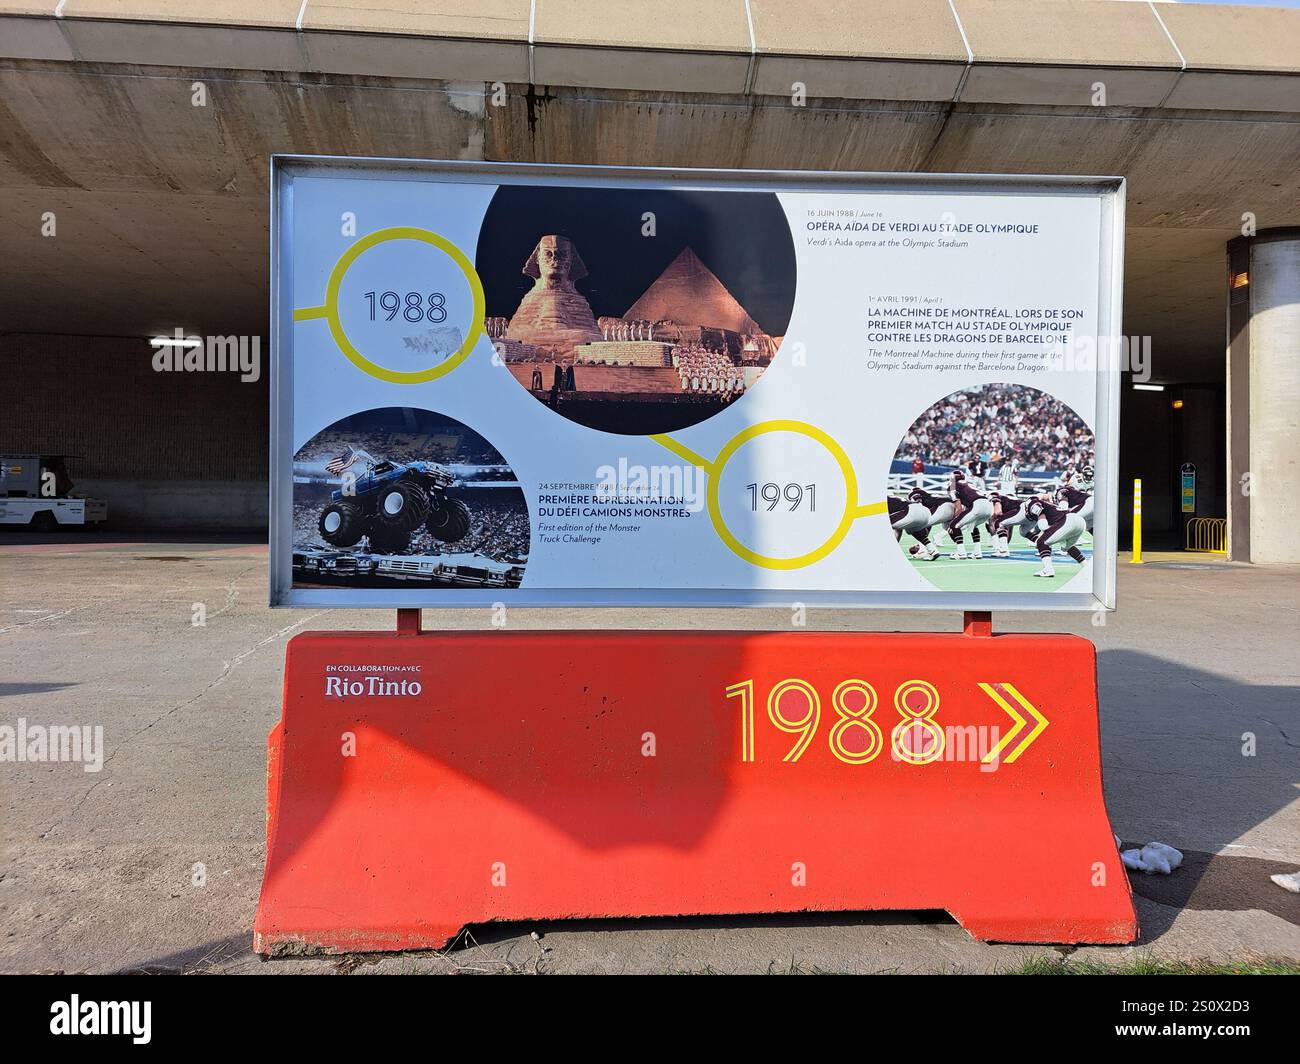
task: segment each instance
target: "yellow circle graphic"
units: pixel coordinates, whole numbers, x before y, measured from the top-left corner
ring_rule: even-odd
[[[485,298],[482,284],[472,263],[456,245],[438,234],[417,227],[390,227],[370,233],[349,247],[334,266],[327,284],[325,300],[323,306],[295,310],[295,322],[324,316],[339,350],[358,368],[372,376],[390,383],[405,384],[423,383],[448,374],[466,359],[484,332]],[[469,333],[456,353],[435,366],[415,371],[392,370],[371,361],[354,346],[341,323],[338,304],[340,289],[347,272],[360,256],[375,246],[393,240],[415,240],[439,249],[455,262],[468,282],[473,300]]]
[[[775,570],[793,570],[817,562],[831,553],[845,537],[859,513],[857,480],[851,461],[841,445],[831,436],[816,426],[793,420],[772,420],[751,425],[731,439],[722,449],[713,463],[707,489],[707,505],[714,528],[718,535],[735,554],[754,565]],[[775,557],[761,554],[744,545],[730,530],[722,517],[719,499],[721,476],[726,464],[743,445],[759,436],[773,432],[792,432],[812,439],[828,451],[835,460],[844,479],[846,491],[844,512],[836,528],[820,546],[811,551],[793,557]]]

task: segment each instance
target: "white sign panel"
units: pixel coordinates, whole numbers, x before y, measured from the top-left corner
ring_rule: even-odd
[[[846,605],[984,610],[1113,607],[1123,185],[1118,179],[767,173],[292,158],[275,160],[273,202],[272,603],[277,605]]]

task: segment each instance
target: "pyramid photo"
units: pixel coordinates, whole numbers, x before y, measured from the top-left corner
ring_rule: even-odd
[[[666,321],[726,330],[743,335],[758,334],[764,332],[715,275],[688,245],[624,315],[627,320]]]
[[[774,194],[570,189],[523,185],[498,189],[479,235],[476,265],[485,286],[484,328],[509,375],[535,399],[577,424],[603,432],[639,436],[671,432],[700,423],[745,398],[775,359],[783,336],[769,334],[759,320],[784,333],[792,311],[796,276],[794,246],[785,212]],[[655,244],[616,220],[643,214],[648,203],[657,209],[659,222],[676,234],[692,234],[694,248],[681,237]],[[745,238],[712,243],[719,233],[743,233]],[[532,284],[519,281],[520,268]]]

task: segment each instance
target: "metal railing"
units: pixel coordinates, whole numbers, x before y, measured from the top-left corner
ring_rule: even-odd
[[[1198,552],[1222,555],[1227,555],[1226,541],[1227,529],[1227,518],[1207,517],[1197,517],[1189,520],[1185,532],[1185,549],[1190,552]]]

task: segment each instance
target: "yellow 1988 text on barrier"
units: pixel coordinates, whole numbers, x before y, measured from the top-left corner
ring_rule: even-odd
[[[893,759],[919,767],[943,758],[948,735],[935,718],[941,702],[936,685],[916,678],[899,684],[894,692],[894,706],[899,718],[889,734]],[[881,725],[873,718],[879,702],[874,685],[861,679],[852,678],[841,681],[834,689],[831,700],[837,720],[828,733],[828,745],[835,758],[848,765],[865,765],[876,759],[885,746]],[[793,676],[771,686],[766,702],[768,718],[777,730],[799,737],[783,756],[783,762],[798,762],[808,749],[820,725],[822,704],[818,691],[811,682]],[[1009,682],[978,683],[978,687],[1014,721],[1014,727],[1003,736],[994,728],[996,746],[981,757],[982,764],[1010,764],[1016,761],[1049,725],[1048,718]],[[756,762],[755,725],[757,699],[754,679],[749,678],[725,687],[725,697],[740,699],[740,762]],[[794,692],[806,709],[797,716],[788,715],[782,707],[783,696]],[[844,744],[844,735],[852,729],[861,729],[867,743]],[[919,707],[911,696],[921,695]],[[917,732],[924,734],[924,741],[918,742]]]

